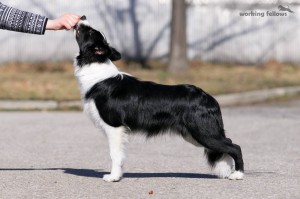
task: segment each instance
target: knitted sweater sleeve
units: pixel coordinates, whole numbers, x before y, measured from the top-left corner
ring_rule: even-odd
[[[48,19],[44,16],[39,15],[24,11],[4,5],[0,1],[0,29],[4,29],[14,31],[41,35],[45,33],[46,27],[46,26]]]

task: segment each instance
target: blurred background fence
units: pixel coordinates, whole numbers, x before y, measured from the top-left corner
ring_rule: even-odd
[[[271,60],[290,63],[300,63],[300,57],[298,53],[300,49],[300,2],[292,0],[280,1],[269,0],[264,1],[252,0],[243,1],[233,0],[187,0],[188,4],[187,11],[187,35],[188,57],[192,59],[199,59],[204,61],[230,63],[255,64]],[[171,11],[171,0],[88,0],[64,1],[54,0],[50,1],[28,0],[1,0],[2,3],[24,10],[44,15],[50,18],[55,18],[67,12],[74,12],[81,15],[86,15],[91,24],[106,35],[110,44],[115,47],[122,53],[123,57],[132,60],[167,59],[169,51]],[[0,63],[21,61],[49,61],[72,60],[78,49],[72,31],[68,33],[61,31],[54,32],[50,31],[43,36],[24,34],[0,30],[1,51],[0,56]],[[251,11],[259,12],[274,11],[279,12],[278,5],[289,6],[295,13],[287,12],[287,16],[280,17],[260,16],[240,16],[241,12]]]

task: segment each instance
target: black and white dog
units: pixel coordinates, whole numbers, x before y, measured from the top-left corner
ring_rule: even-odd
[[[76,57],[74,65],[75,69],[75,74],[80,86],[84,109],[94,123],[96,127],[104,131],[109,143],[110,153],[112,164],[111,174],[104,175],[103,179],[110,182],[119,181],[122,177],[122,168],[125,155],[125,146],[128,140],[128,135],[140,132],[150,137],[169,132],[176,134],[182,137],[187,141],[197,146],[203,146],[209,163],[219,177],[233,179],[242,179],[244,170],[241,148],[225,136],[220,108],[217,101],[212,97],[199,88],[192,85],[162,85],[146,81],[141,81],[130,75],[119,71],[112,61],[119,60],[121,57],[120,53],[114,48],[110,47],[103,35],[98,31],[92,28],[87,21],[84,15],[74,30],[77,42],[80,49],[79,55]]]

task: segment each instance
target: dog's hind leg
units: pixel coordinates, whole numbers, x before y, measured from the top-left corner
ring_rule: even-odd
[[[110,155],[112,162],[112,164],[111,173],[103,176],[103,180],[107,181],[108,182],[114,182],[118,181],[122,178],[123,172],[122,170],[123,162],[125,158],[125,150],[126,144],[128,141],[128,135],[126,132],[126,128],[124,127],[112,128],[114,127],[108,127],[106,128],[105,129],[105,133],[107,137],[109,143]]]
[[[188,134],[201,145],[206,148],[206,153],[208,161],[217,175],[222,178],[237,179],[243,179],[244,165],[242,156],[242,152],[240,146],[233,144],[231,140],[225,136],[225,132],[223,127],[223,123],[221,113],[218,106],[214,105],[217,106],[213,109],[203,111],[202,109],[197,110],[189,114],[185,117],[183,119],[187,131],[184,133]],[[235,164],[235,169],[232,173],[233,167],[233,159]]]
[[[206,154],[209,162],[213,168],[214,171],[219,177],[224,178],[228,178],[232,180],[239,179],[243,179],[244,166],[242,156],[241,148],[237,145],[232,143],[231,140],[222,136],[217,136],[219,137],[205,137],[201,139],[201,143],[206,147]],[[233,159],[234,161],[235,169],[233,173],[232,171],[233,163]]]
[[[213,169],[213,172],[221,178],[228,178],[232,171],[234,165],[234,161],[233,160],[229,155],[207,149],[206,147],[204,151],[204,152],[209,164]],[[200,143],[189,134],[184,134],[183,137],[186,141],[198,147],[203,147]]]

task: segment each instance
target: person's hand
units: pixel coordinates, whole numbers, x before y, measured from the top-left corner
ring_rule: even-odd
[[[64,15],[56,19],[52,20],[48,20],[47,24],[46,25],[46,30],[61,30],[66,29],[64,30],[69,30],[73,27],[79,22],[80,18],[80,16],[73,14],[64,14]]]

